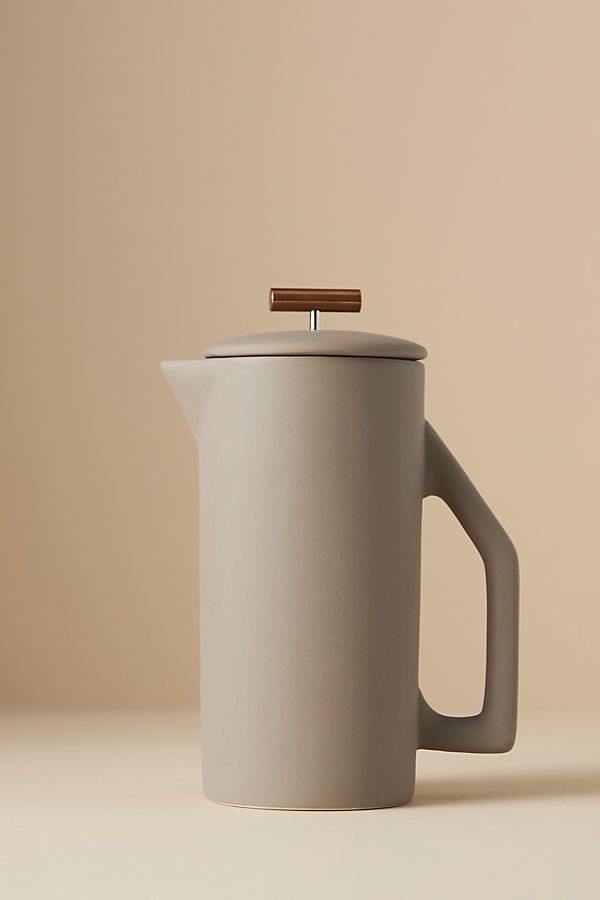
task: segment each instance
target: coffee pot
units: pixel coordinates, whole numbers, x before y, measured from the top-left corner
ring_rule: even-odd
[[[416,749],[493,753],[509,751],[515,739],[517,699],[518,563],[512,542],[461,467],[424,416],[424,348],[413,342],[380,334],[320,329],[320,313],[357,312],[361,305],[360,291],[273,289],[271,310],[309,312],[311,329],[237,337],[209,347],[203,360],[164,362],[161,367],[199,446],[200,691],[203,781],[206,797],[218,803],[276,809],[367,809],[405,804],[414,793]],[[485,694],[480,713],[463,717],[444,716],[430,707],[418,688],[418,664],[422,501],[433,494],[448,504],[483,558],[486,573],[487,619]]]

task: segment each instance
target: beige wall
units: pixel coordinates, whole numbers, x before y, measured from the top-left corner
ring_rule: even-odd
[[[600,232],[600,8],[596,2],[322,2],[207,2],[7,0],[2,4],[2,360],[0,700],[9,705],[83,706],[192,703],[197,700],[195,448],[157,367],[159,359],[198,357],[206,344],[233,334],[306,325],[302,316],[269,315],[265,298],[270,285],[362,287],[365,312],[322,324],[399,334],[427,344],[428,415],[460,458],[516,541],[522,560],[522,705],[526,710],[600,706],[598,531]],[[439,503],[428,500],[424,535],[423,684],[431,700],[450,713],[476,707],[481,693],[483,609],[481,565],[458,527]]]

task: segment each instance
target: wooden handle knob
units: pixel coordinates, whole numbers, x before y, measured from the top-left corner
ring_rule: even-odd
[[[361,291],[350,289],[306,289],[298,288],[294,289],[272,288],[270,294],[270,311],[333,312],[359,312],[361,308]]]

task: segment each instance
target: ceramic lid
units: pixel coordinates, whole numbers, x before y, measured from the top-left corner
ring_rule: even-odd
[[[425,359],[427,352],[424,347],[410,341],[390,336],[356,331],[324,330],[302,330],[264,333],[239,337],[219,342],[206,350],[205,354],[206,358],[269,356],[329,356],[381,358],[411,360]]]
[[[356,289],[339,289],[273,288],[270,292],[270,311],[309,312],[309,330],[273,332],[244,336],[224,341],[210,347],[204,355],[208,358],[270,356],[326,356],[357,357],[417,360],[425,358],[428,352],[421,345],[395,337],[364,332],[320,329],[320,317],[322,312],[359,312],[362,305],[361,291]]]

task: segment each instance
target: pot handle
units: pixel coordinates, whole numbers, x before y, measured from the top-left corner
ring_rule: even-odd
[[[475,716],[456,717],[443,715],[432,709],[420,692],[419,699],[419,748],[463,752],[498,753],[509,751],[514,743],[516,731],[518,659],[518,613],[519,579],[517,553],[509,537],[461,467],[432,427],[426,422],[425,447],[426,462],[424,496],[438,496],[447,504],[477,548],[484,562],[487,594],[486,661],[485,689],[482,711]]]

